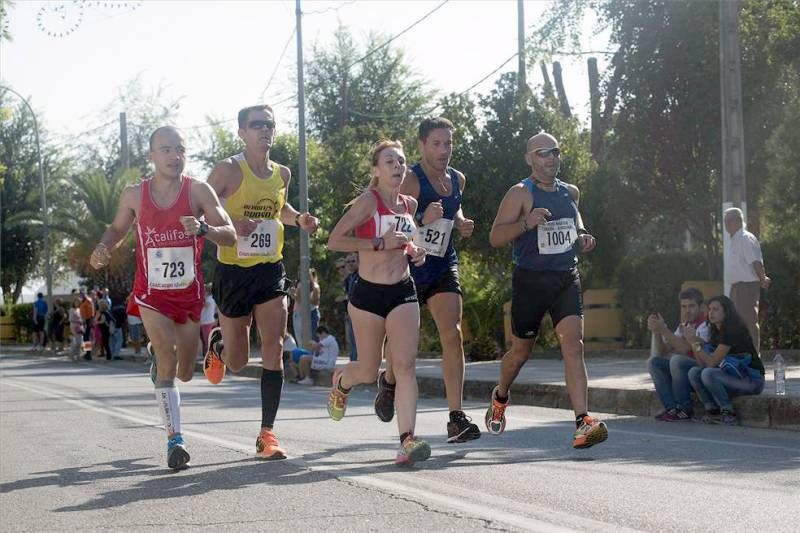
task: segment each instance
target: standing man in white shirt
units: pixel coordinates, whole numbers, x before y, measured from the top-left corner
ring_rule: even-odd
[[[730,237],[730,246],[725,248],[725,282],[730,285],[729,296],[734,304],[737,311],[745,323],[751,335],[755,348],[760,351],[760,337],[758,319],[760,290],[769,288],[771,280],[766,274],[760,245],[756,237],[746,229],[743,213],[739,208],[729,208],[724,213],[724,226]]]

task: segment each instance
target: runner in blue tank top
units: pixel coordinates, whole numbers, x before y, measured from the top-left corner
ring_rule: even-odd
[[[453,148],[453,124],[445,118],[436,117],[423,120],[419,127],[418,145],[421,161],[408,170],[400,192],[418,199],[417,220],[419,231],[414,240],[416,245],[426,249],[426,261],[421,267],[411,265],[411,273],[416,283],[419,306],[427,305],[436,324],[443,349],[442,367],[449,410],[449,421],[447,425],[448,443],[463,442],[480,438],[480,429],[463,413],[462,406],[465,362],[461,329],[462,303],[457,254],[453,245],[452,231],[457,230],[462,238],[471,237],[475,222],[464,217],[461,207],[461,199],[466,180],[463,174],[449,166]],[[386,350],[386,371],[379,372],[378,383],[379,391],[375,401],[375,412],[381,420],[388,422],[394,417],[394,377],[391,367],[391,354]]]
[[[490,244],[496,248],[513,241],[512,312],[512,348],[502,359],[498,386],[493,389],[485,420],[488,431],[498,436],[505,428],[506,420],[504,413],[509,403],[511,385],[533,350],[541,321],[545,313],[550,314],[561,344],[567,388],[576,417],[576,429],[573,442],[573,448],[587,448],[606,440],[608,433],[605,423],[588,415],[588,385],[583,349],[583,320],[581,284],[577,266],[577,251],[588,254],[596,245],[596,240],[585,229],[578,207],[580,194],[578,188],[557,179],[560,166],[560,149],[555,137],[543,132],[529,138],[524,158],[531,168],[531,175],[509,189],[501,203],[490,233]]]

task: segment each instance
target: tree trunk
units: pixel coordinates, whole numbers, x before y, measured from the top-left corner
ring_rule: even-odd
[[[600,103],[599,80],[599,75],[596,58],[588,58],[587,63],[589,82],[591,121],[591,150],[592,156],[596,163],[600,163],[603,158],[601,151],[601,140],[602,136],[600,128]]]
[[[542,61],[540,63],[540,67],[543,77],[544,82],[543,87],[543,93],[545,98],[549,98],[554,97],[553,87],[552,86],[546,64]]]
[[[563,83],[561,66],[559,62],[553,62],[553,77],[560,104],[560,112],[566,117],[571,117],[571,111]]]

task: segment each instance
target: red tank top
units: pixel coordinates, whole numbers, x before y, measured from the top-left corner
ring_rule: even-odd
[[[204,289],[201,264],[201,257],[204,238],[186,233],[180,221],[180,216],[193,216],[191,201],[191,186],[195,179],[182,175],[180,190],[174,202],[166,208],[161,208],[153,201],[151,192],[152,178],[144,180],[141,184],[141,200],[136,227],[137,236],[136,255],[137,266],[133,290],[134,296],[143,301],[147,301],[149,297],[158,298],[166,298],[173,303],[193,303],[204,298]]]
[[[398,196],[402,199],[404,206],[404,213],[397,213],[388,208],[383,201],[380,195],[376,190],[372,189],[371,192],[375,195],[377,202],[377,208],[372,217],[368,219],[356,228],[354,233],[356,238],[366,238],[370,239],[381,236],[391,229],[406,234],[411,241],[416,231],[416,226],[413,218],[410,212],[408,202],[408,196],[401,194]]]

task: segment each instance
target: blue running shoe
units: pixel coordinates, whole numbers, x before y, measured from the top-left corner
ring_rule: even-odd
[[[181,470],[189,467],[190,456],[186,448],[186,445],[182,436],[180,433],[176,433],[169,438],[167,446],[167,459],[169,468],[176,470]]]
[[[150,368],[149,372],[151,380],[154,386],[157,381],[157,364],[156,355],[151,342],[148,342],[146,349],[149,355],[151,362]]]

